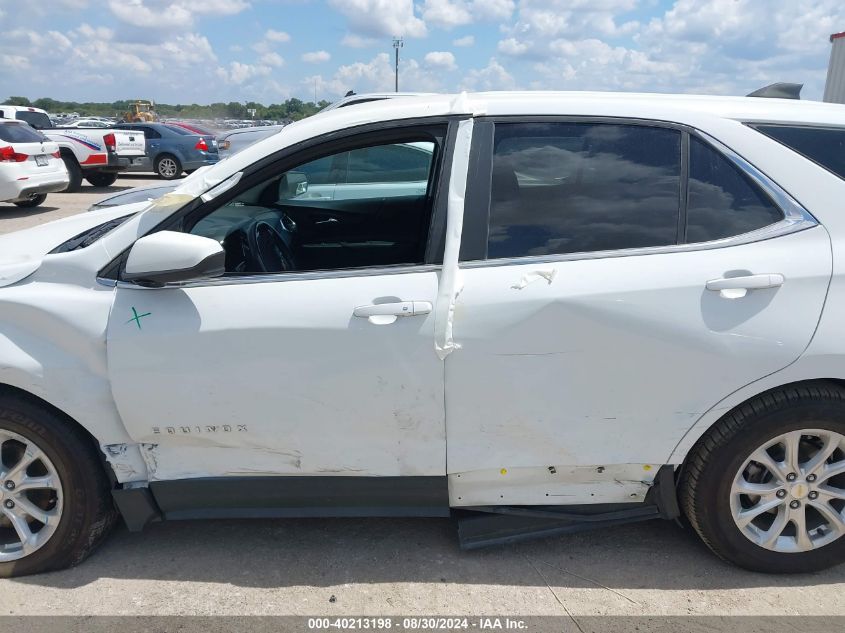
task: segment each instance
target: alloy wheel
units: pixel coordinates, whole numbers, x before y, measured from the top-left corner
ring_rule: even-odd
[[[14,561],[29,555],[44,546],[55,532],[61,519],[63,495],[61,482],[55,467],[47,456],[36,444],[20,435],[0,428],[0,562]]]
[[[771,439],[756,449],[745,461],[734,478],[730,493],[730,506],[734,521],[744,536],[759,546],[772,551],[787,553],[804,552],[817,549],[838,539],[845,533],[845,436],[828,430],[809,429],[789,432]]]
[[[167,178],[171,178],[177,176],[177,166],[175,160],[168,158],[162,158],[159,162],[159,173],[162,177]]]

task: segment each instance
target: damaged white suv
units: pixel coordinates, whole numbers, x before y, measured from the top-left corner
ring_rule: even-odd
[[[845,107],[771,99],[560,93],[421,96],[338,109],[303,121],[200,173],[158,200],[87,213],[0,238],[0,577],[74,565],[94,548],[119,513],[132,530],[153,521],[205,517],[458,516],[461,544],[468,548],[602,525],[684,514],[716,554],[747,568],[766,571],[813,571],[845,560],[845,218]]]

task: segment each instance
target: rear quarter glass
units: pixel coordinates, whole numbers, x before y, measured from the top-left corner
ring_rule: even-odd
[[[770,125],[758,125],[752,125],[753,128],[812,161],[844,180],[845,180],[845,127],[825,127]]]

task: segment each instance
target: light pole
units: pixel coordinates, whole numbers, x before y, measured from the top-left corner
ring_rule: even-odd
[[[395,50],[395,92],[399,92],[399,49],[403,47],[404,45],[403,39],[400,37],[394,37],[393,42],[393,46]]]

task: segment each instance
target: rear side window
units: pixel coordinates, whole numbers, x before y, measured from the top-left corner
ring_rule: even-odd
[[[4,141],[10,143],[38,143],[47,140],[43,135],[27,125],[18,123],[6,123],[0,125],[0,141]]]
[[[756,129],[825,168],[845,180],[845,128],[822,128],[795,126],[756,125]]]
[[[535,256],[668,245],[676,243],[680,208],[681,132],[672,129],[634,125],[594,123],[503,123],[495,127],[488,249],[488,258]]]
[[[49,118],[45,113],[21,110],[16,112],[16,119],[24,121],[36,129],[47,129],[52,128],[52,124]]]
[[[690,243],[703,242],[735,236],[768,226],[784,218],[781,210],[746,178],[734,164],[699,139],[692,137],[690,141],[690,167],[688,193],[686,241]]]

